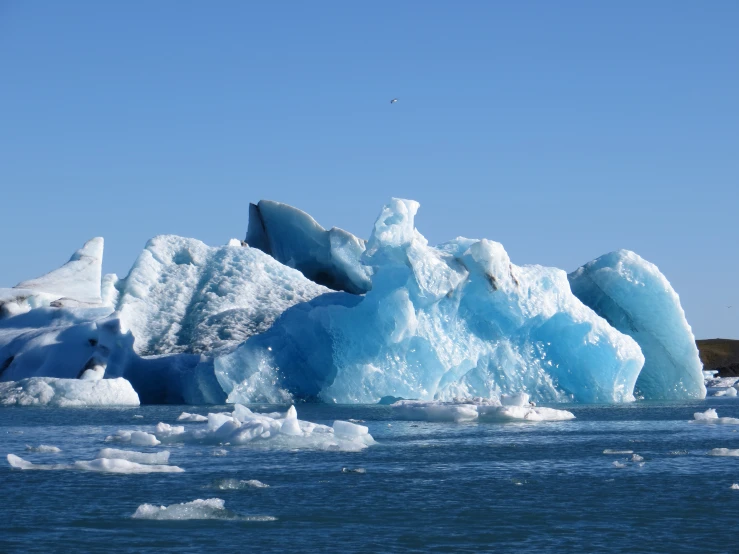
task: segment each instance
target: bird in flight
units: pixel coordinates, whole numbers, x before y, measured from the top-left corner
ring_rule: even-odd
[[[397,98],[393,98],[390,102],[392,104],[396,103],[398,100]]]

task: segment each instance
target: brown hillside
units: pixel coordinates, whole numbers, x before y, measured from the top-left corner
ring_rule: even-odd
[[[696,340],[700,358],[704,365],[704,369],[711,369],[719,371],[719,375],[723,377],[734,376],[739,376],[739,340],[723,339]]]

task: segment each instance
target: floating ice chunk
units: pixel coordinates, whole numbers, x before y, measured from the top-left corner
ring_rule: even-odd
[[[215,488],[219,490],[241,490],[249,488],[268,488],[270,486],[258,480],[241,480],[230,478],[225,479],[221,479],[215,482]]]
[[[609,449],[605,449],[602,454],[611,455],[627,455],[634,454],[633,450],[623,450]]]
[[[208,414],[209,421],[206,427],[186,431],[183,427],[174,427],[164,423],[159,423],[155,431],[156,437],[163,442],[171,442],[175,441],[189,443],[243,445],[250,444],[261,448],[333,450],[353,452],[361,450],[376,443],[365,427],[346,422],[337,422],[336,428],[299,420],[294,405],[285,413],[272,413],[268,414],[256,413],[241,405],[236,405],[231,413]]]
[[[343,468],[342,469],[342,473],[366,474],[366,469],[364,468],[349,468],[345,467]]]
[[[156,436],[146,432],[138,431],[119,430],[116,434],[106,437],[105,442],[118,442],[129,443],[135,446],[156,446],[162,443],[156,438]]]
[[[627,465],[618,461],[614,461],[612,465],[613,465],[614,468],[625,468],[626,466]]]
[[[58,470],[71,469],[71,466],[66,464],[35,464],[23,459],[16,455],[12,454],[7,454],[7,460],[12,468],[26,470]]]
[[[186,412],[183,412],[178,416],[177,421],[192,422],[207,422],[209,417],[198,414],[194,414]]]
[[[73,467],[80,470],[112,473],[133,474],[156,473],[176,473],[185,472],[182,468],[175,466],[168,465],[146,464],[137,463],[126,459],[110,458],[100,458],[90,461],[75,461]]]
[[[636,391],[647,399],[669,399],[704,398],[706,394],[702,371],[702,366],[691,327],[687,322],[678,296],[668,281],[656,266],[627,250],[621,250],[603,256],[587,264],[568,276],[573,294],[617,329],[635,339],[644,354],[645,363],[636,383]]]
[[[698,412],[694,413],[694,419],[690,423],[703,423],[722,424],[739,425],[739,418],[723,417],[719,417],[715,409],[710,408],[703,412]]]
[[[277,518],[270,516],[241,516],[226,510],[224,500],[216,498],[209,499],[198,499],[190,502],[165,506],[158,506],[147,504],[140,505],[131,517],[138,519],[165,520],[221,519],[231,519],[251,521],[276,521]]]
[[[117,459],[126,460],[140,464],[169,464],[170,451],[162,451],[154,453],[147,453],[109,448],[104,448],[97,454],[96,458]]]
[[[42,406],[65,407],[110,406],[139,406],[139,398],[130,383],[123,378],[95,380],[61,379],[46,377],[35,377],[16,381],[0,382],[0,405],[11,406]]]
[[[138,419],[142,419],[144,416],[140,414],[136,414],[131,417]]]
[[[633,454],[631,460],[633,462],[643,462],[644,458],[641,456],[637,454]]]
[[[484,399],[476,398],[469,401],[442,402],[438,401],[424,401],[402,400],[391,405],[400,419],[442,422],[460,422],[481,420],[506,422],[511,421],[526,421],[530,422],[551,421],[564,421],[576,418],[570,411],[541,407],[536,407],[525,405],[516,405],[524,399],[520,396],[514,400],[508,400],[515,405],[502,406],[497,399]]]
[[[739,490],[739,484],[735,483],[731,485],[730,489],[733,490]]]
[[[715,397],[737,397],[737,391],[734,387],[729,387],[721,390],[716,390],[709,395]]]
[[[225,449],[217,449],[212,452],[212,456],[217,457],[223,457],[228,455],[228,451]]]
[[[39,453],[57,453],[61,452],[61,449],[55,446],[49,445],[42,445],[36,446],[26,445],[25,449],[27,451]]]
[[[718,448],[714,448],[708,452],[708,456],[729,457],[739,457],[739,449]]]

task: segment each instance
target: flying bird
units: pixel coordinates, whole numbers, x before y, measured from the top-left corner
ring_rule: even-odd
[[[390,102],[392,104],[396,103],[398,100],[397,98],[393,98]]]

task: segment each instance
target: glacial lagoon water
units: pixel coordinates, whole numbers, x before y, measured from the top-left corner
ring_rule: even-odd
[[[104,443],[104,438],[122,428],[149,431],[160,421],[174,424],[181,411],[204,414],[231,407],[159,406],[119,409],[0,408],[0,552],[152,552],[167,549],[179,552],[200,552],[210,549],[226,552],[483,552],[737,552],[736,515],[739,511],[739,491],[730,487],[739,481],[739,458],[707,456],[712,448],[739,449],[739,425],[691,423],[694,412],[715,408],[720,416],[739,417],[739,400],[710,399],[691,403],[638,403],[610,406],[567,405],[577,418],[573,421],[530,423],[437,423],[397,420],[388,406],[343,406],[297,404],[299,419],[331,425],[334,419],[364,420],[377,444],[359,452],[272,450],[268,446],[168,445],[171,463],[185,472],[124,475],[66,470],[37,471],[12,469],[4,457],[10,452],[37,464],[64,464],[93,459],[101,448],[114,447],[153,453],[165,449]],[[131,518],[141,504],[165,506],[211,498],[223,499],[226,517],[181,521]],[[43,444],[61,448],[60,453],[36,452],[25,449]],[[635,452],[644,462],[632,461],[632,454],[604,454],[604,450]],[[240,483],[256,479],[269,487]]]

